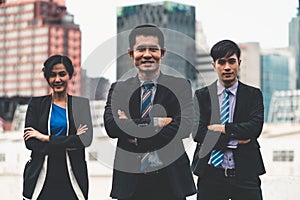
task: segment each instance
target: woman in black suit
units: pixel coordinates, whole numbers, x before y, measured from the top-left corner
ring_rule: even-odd
[[[88,99],[72,96],[67,94],[68,86],[68,82],[72,77],[74,70],[71,60],[67,56],[55,55],[50,57],[45,61],[43,70],[44,76],[52,90],[50,95],[35,97],[31,97],[26,114],[24,133],[24,139],[27,149],[31,150],[31,158],[26,164],[23,177],[23,199],[53,200],[65,199],[69,200],[82,199],[88,199],[88,181],[87,168],[85,158],[85,148],[91,144],[92,140],[92,124],[89,103]]]

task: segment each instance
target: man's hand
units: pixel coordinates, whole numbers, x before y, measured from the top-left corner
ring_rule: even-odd
[[[163,127],[168,125],[172,120],[172,118],[170,117],[159,117],[157,118],[158,126],[159,127]]]
[[[128,119],[128,118],[125,113],[125,112],[119,109],[118,109],[117,113],[118,112],[119,119]],[[132,138],[134,139],[127,139],[127,140],[129,143],[137,145],[137,138]]]
[[[119,119],[128,119],[128,118],[125,113],[125,112],[119,109],[118,108],[118,113]]]
[[[128,142],[137,146],[138,145],[137,140],[137,138],[133,138],[135,139],[127,139]]]
[[[238,140],[238,144],[240,145],[249,143],[251,140],[252,139],[248,139],[246,140]]]
[[[224,135],[225,133],[225,125],[217,124],[211,124],[213,125],[209,125],[207,126],[208,130],[219,132],[223,133]]]

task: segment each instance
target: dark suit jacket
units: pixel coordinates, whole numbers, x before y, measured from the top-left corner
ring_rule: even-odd
[[[127,198],[135,191],[138,183],[139,175],[140,157],[141,153],[151,151],[157,150],[160,158],[164,164],[164,169],[167,173],[170,185],[175,196],[180,197],[185,197],[195,193],[195,187],[190,167],[190,163],[183,145],[182,139],[188,137],[191,132],[192,118],[192,97],[190,85],[186,80],[161,74],[158,79],[158,83],[151,113],[151,117],[172,117],[173,121],[168,125],[161,129],[159,129],[153,126],[153,120],[145,119],[141,119],[140,110],[140,104],[141,92],[140,83],[137,77],[132,77],[125,81],[122,81],[112,84],[108,97],[104,115],[105,128],[110,138],[118,138],[116,153],[114,163],[113,180],[111,197],[120,199]],[[118,119],[117,109],[123,110],[130,119]],[[131,138],[138,138],[138,145],[130,144],[127,140]],[[139,124],[150,123],[150,125],[143,127],[139,127]]]
[[[88,198],[88,179],[84,148],[90,145],[92,141],[93,128],[91,119],[90,108],[88,99],[78,97],[68,96],[68,113],[69,129],[68,136],[50,136],[50,142],[42,142],[34,138],[25,141],[25,144],[28,149],[32,151],[31,158],[26,164],[23,176],[23,196],[27,198],[31,199],[33,193],[41,170],[45,159],[45,155],[55,152],[55,150],[63,148],[76,148],[76,150],[68,151],[71,165],[73,172],[81,190],[86,199]],[[32,127],[40,132],[44,134],[48,134],[48,124],[50,108],[52,101],[51,95],[46,95],[48,96],[36,97],[31,98],[27,109],[25,123],[25,127]],[[86,124],[88,128],[87,132],[79,136],[75,133],[79,124]]]
[[[241,82],[240,81],[238,86],[236,100],[233,123],[229,123],[225,125],[226,134],[223,134],[207,130],[207,125],[212,124],[220,124],[220,115],[219,104],[217,94],[217,85],[216,82],[206,87],[196,90],[195,95],[195,124],[193,134],[194,139],[198,144],[196,150],[200,150],[198,155],[194,155],[193,165],[193,171],[195,175],[201,176],[205,176],[205,170],[212,151],[214,149],[226,149],[227,144],[230,139],[236,139],[241,140],[252,139],[248,144],[239,145],[237,149],[233,150],[234,157],[235,161],[236,175],[240,177],[254,177],[265,173],[265,169],[260,151],[260,146],[257,140],[261,133],[264,119],[264,111],[262,94],[259,89],[246,85]]]

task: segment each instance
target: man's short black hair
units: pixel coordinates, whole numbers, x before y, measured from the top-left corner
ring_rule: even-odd
[[[235,54],[236,54],[238,59],[240,59],[241,50],[240,49],[238,45],[234,42],[230,40],[222,40],[215,44],[212,48],[210,54],[213,59],[214,62],[218,59],[226,57],[229,57]]]
[[[150,24],[141,24],[143,25],[139,25],[134,28],[129,35],[129,47],[132,51],[133,49],[133,47],[136,42],[136,37],[141,35],[144,36],[153,36],[158,37],[159,44],[161,48],[164,48],[164,36],[162,32],[156,25]]]

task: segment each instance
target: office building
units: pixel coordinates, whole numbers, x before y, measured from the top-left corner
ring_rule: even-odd
[[[80,70],[82,82],[81,80],[81,96],[88,98],[90,100],[106,100],[110,86],[111,84],[109,80],[103,77],[89,77],[85,69]]]
[[[69,94],[80,95],[80,76],[76,75],[80,68],[81,64],[81,32],[78,25],[74,24],[74,16],[67,12],[64,0],[0,0],[0,109],[0,116],[4,118],[6,130],[10,130],[11,122],[16,106],[20,104],[26,104],[31,96],[45,95],[49,93],[50,89],[43,76],[42,67],[45,60],[50,56],[56,54],[62,54],[66,55],[72,60],[75,70],[74,77],[70,81],[68,91]]]
[[[289,46],[292,50],[295,58],[296,72],[297,77],[296,86],[297,89],[300,89],[300,36],[299,38],[300,30],[300,0],[299,0],[299,4],[297,16],[293,17],[289,24]]]
[[[18,96],[27,97],[48,94],[49,90],[47,83],[44,79],[42,71],[42,64],[48,57],[54,54],[63,54],[69,56],[73,62],[75,69],[75,74],[69,85],[69,94],[80,95],[80,77],[76,75],[79,70],[81,63],[81,32],[78,25],[74,24],[74,16],[67,12],[64,0],[2,0],[0,3],[0,91],[0,97],[11,97]]]
[[[240,70],[238,75],[239,79],[240,80],[245,83],[258,88],[261,88],[261,71],[260,52],[261,50],[258,42],[248,42],[246,43],[240,43],[238,44],[241,50],[241,59],[242,61],[240,66]]]
[[[295,82],[296,82],[294,77],[295,73],[294,65],[293,64],[293,60],[289,53],[288,49],[274,49],[270,50],[262,50],[261,57],[261,71],[262,77],[261,84],[261,88],[263,95],[264,104],[265,112],[265,121],[268,121],[268,117],[272,96],[276,91],[285,91],[295,89]]]
[[[207,43],[206,37],[201,23],[202,22],[198,21],[196,23],[196,36],[195,34],[196,40],[196,50],[195,63],[195,67],[197,71],[197,80],[193,82],[192,86],[196,89],[206,86],[210,84],[216,80],[218,78],[216,73],[211,63],[212,63],[212,59],[210,55],[210,49]]]

